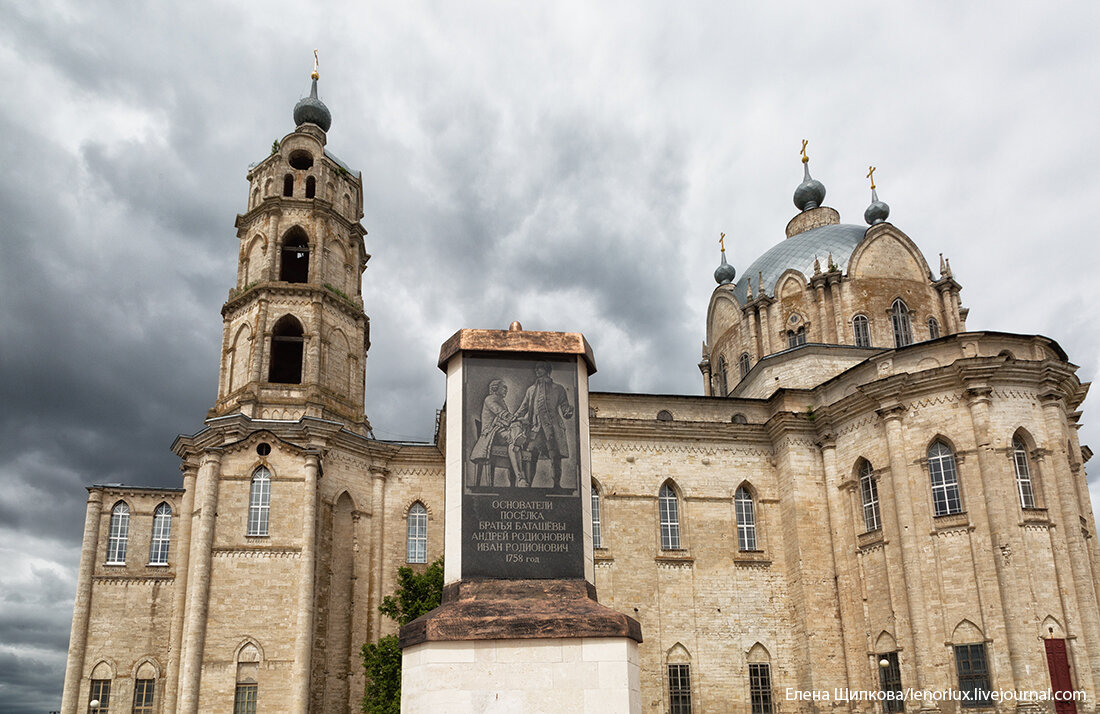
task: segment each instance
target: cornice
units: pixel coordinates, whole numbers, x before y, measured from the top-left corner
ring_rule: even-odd
[[[237,215],[234,224],[239,236],[243,229],[266,215],[278,217],[291,210],[301,210],[312,215],[322,215],[327,218],[333,219],[345,229],[354,233],[360,239],[368,233],[359,221],[353,221],[336,210],[331,202],[324,199],[314,198],[301,198],[273,195],[266,197],[254,208],[242,214]]]

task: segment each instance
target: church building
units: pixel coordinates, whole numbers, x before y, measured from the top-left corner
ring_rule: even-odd
[[[940,257],[935,274],[915,242],[893,223],[873,187],[864,225],[840,223],[803,150],[804,179],[793,194],[797,211],[778,242],[738,276],[723,252],[707,314],[700,395],[590,393],[591,513],[595,592],[600,603],[639,621],[642,711],[648,714],[959,711],[1091,713],[1100,694],[1100,558],[1084,466],[1092,452],[1077,441],[1086,388],[1062,348],[1048,337],[971,330],[950,263]],[[318,97],[316,72],[310,94],[294,108],[295,129],[249,172],[247,202],[237,220],[238,273],[224,305],[218,392],[202,428],[173,442],[182,472],[178,488],[90,487],[61,712],[189,714],[204,712],[325,714],[359,712],[365,686],[360,647],[397,630],[378,610],[403,564],[421,570],[444,552],[444,428],[430,444],[375,440],[363,408],[369,329],[361,282],[368,260],[361,177],[326,148],[332,115]],[[547,697],[552,701],[555,664],[547,663]]]

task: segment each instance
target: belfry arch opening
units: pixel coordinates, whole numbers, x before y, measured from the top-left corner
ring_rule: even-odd
[[[304,231],[298,227],[294,227],[284,236],[281,257],[280,280],[293,283],[303,283],[308,280],[309,266],[309,250],[308,239]]]
[[[300,384],[302,380],[302,371],[304,339],[301,323],[291,315],[284,315],[275,325],[272,332],[270,358],[269,383]]]

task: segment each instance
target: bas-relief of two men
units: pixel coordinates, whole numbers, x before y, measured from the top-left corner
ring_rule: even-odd
[[[562,489],[567,487],[563,480],[562,460],[570,457],[565,421],[573,418],[574,410],[565,387],[551,379],[552,365],[546,361],[537,361],[534,367],[534,381],[527,389],[521,402],[513,413],[507,406],[508,384],[500,377],[489,380],[487,395],[482,403],[480,431],[469,456],[475,465],[475,486],[491,486],[497,465],[493,459],[495,446],[506,449],[511,475],[509,479],[517,487],[529,487],[533,485],[539,459],[548,459],[554,488]]]

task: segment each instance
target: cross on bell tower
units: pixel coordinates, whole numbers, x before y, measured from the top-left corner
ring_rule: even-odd
[[[318,71],[315,64],[310,93],[294,107],[295,130],[273,145],[271,154],[248,171],[249,197],[246,212],[238,215],[235,224],[240,245],[237,282],[222,309],[224,327],[218,397],[209,417],[240,413],[253,418],[292,420],[307,416],[337,420],[364,434],[370,429],[363,411],[365,388],[365,359],[369,343],[369,320],[363,309],[361,278],[369,257],[364,246],[362,179],[325,148],[332,115],[318,96]]]

